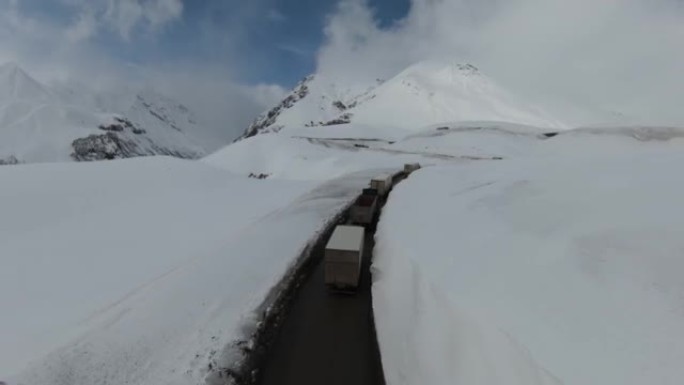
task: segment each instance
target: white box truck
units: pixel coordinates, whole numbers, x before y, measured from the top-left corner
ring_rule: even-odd
[[[327,287],[336,290],[354,290],[358,287],[361,271],[361,265],[363,257],[364,243],[364,228],[360,226],[338,225],[333,232],[325,248],[324,263],[324,280]]]
[[[392,186],[393,174],[386,174],[373,178],[370,183],[370,187],[378,191],[378,195],[383,197],[388,194]]]

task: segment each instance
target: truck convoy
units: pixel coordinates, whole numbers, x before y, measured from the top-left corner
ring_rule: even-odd
[[[348,224],[336,226],[325,248],[324,261],[324,283],[331,289],[335,291],[355,291],[359,283],[364,250],[365,228],[373,225],[382,202],[392,188],[394,183],[399,181],[421,167],[418,163],[404,165],[403,172],[384,174],[372,179],[369,188],[363,189],[362,193],[351,206],[349,210]]]

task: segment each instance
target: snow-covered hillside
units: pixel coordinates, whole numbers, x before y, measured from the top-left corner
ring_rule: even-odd
[[[0,382],[51,350],[100,333],[94,326],[110,313],[107,309],[133,293],[152,290],[181,271],[188,269],[205,258],[231,259],[231,252],[222,249],[231,237],[270,211],[283,206],[310,188],[309,184],[251,180],[193,162],[164,157],[149,157],[109,162],[20,165],[0,168],[0,202],[3,220],[0,226],[0,307],[13,310],[0,317],[0,371]],[[121,356],[115,353],[110,356],[114,368],[122,368],[121,376],[129,378],[134,376],[122,361],[124,353],[135,351],[134,333],[145,333],[158,344],[145,347],[150,365],[156,354],[179,354],[164,350],[164,338],[153,337],[152,330],[164,330],[164,324],[151,320],[147,323],[139,323],[116,338],[100,345],[103,352],[121,349]],[[59,383],[64,369],[42,365],[54,384]],[[117,313],[114,317],[126,322],[125,313],[136,313],[130,307],[133,302],[123,301],[127,311]],[[91,351],[91,358],[80,365],[94,364],[98,352]],[[174,327],[193,318],[173,320],[168,327]],[[266,186],[278,191],[278,197],[273,197]],[[177,296],[176,309],[183,309]],[[131,357],[141,363],[141,357]],[[174,334],[182,333],[177,327]]]
[[[494,120],[552,128],[566,128],[564,124],[546,113],[540,108],[525,102],[523,98],[502,88],[472,65],[435,62],[416,63],[387,81],[378,80],[371,85],[340,85],[322,75],[312,75],[303,80],[281,103],[258,118],[246,131],[245,137],[305,126],[327,126],[351,123],[370,126],[389,126],[405,130],[412,130],[427,125],[453,121]]]
[[[671,175],[683,161],[684,130],[672,128],[628,128],[569,130],[556,135],[535,127],[489,122],[461,122],[423,128],[401,139],[370,140],[341,139],[336,127],[323,127],[316,139],[285,134],[259,135],[236,143],[199,162],[156,157],[84,164],[42,164],[0,168],[3,187],[0,208],[6,215],[0,246],[0,306],[17,310],[0,320],[0,341],[15,347],[0,358],[0,379],[14,384],[169,383],[200,384],[219,367],[230,366],[233,343],[254,326],[254,312],[316,231],[363,187],[378,168],[399,168],[405,162],[419,162],[426,166],[396,188],[383,212],[377,235],[373,296],[375,319],[388,385],[465,383],[475,385],[678,384],[682,376],[684,325],[680,303],[684,290],[678,282],[682,246],[676,233],[684,227],[678,201],[684,190]],[[268,174],[267,180],[249,179],[248,174]],[[351,134],[369,127],[349,125]],[[318,127],[295,130],[305,135]]]
[[[478,385],[639,384],[678,384],[684,375],[679,363],[684,357],[684,318],[681,311],[682,288],[676,277],[684,263],[680,257],[683,247],[676,232],[684,228],[678,197],[684,194],[684,186],[673,179],[672,174],[683,163],[684,129],[668,127],[627,127],[578,129],[555,132],[544,128],[497,122],[454,122],[423,127],[399,139],[392,129],[350,124],[342,126],[294,128],[242,140],[205,159],[240,174],[263,172],[276,179],[321,179],[377,165],[392,167],[403,161],[419,161],[426,167],[398,186],[384,210],[378,230],[373,295],[376,324],[387,383],[396,385],[465,383]]]
[[[530,148],[535,155],[490,162],[473,162],[423,169],[397,187],[383,213],[377,236],[373,297],[379,338],[388,384],[416,384],[611,384],[680,384],[684,375],[681,363],[684,358],[684,288],[680,274],[684,266],[684,243],[679,235],[684,228],[684,211],[680,202],[684,186],[673,174],[684,163],[682,129],[612,129],[569,132],[536,144],[551,149],[547,153]],[[492,133],[481,136],[486,142]]]
[[[98,93],[81,86],[70,85],[48,86],[37,81],[15,64],[9,63],[0,67],[0,162],[6,163],[10,158],[24,163],[80,160],[96,160],[160,154],[188,158],[198,158],[215,148],[210,139],[204,137],[204,130],[186,107],[149,89],[140,91],[130,90],[116,94]]]
[[[249,179],[200,162],[162,157],[150,157],[83,164],[39,164],[0,168],[0,210],[13,220],[0,223],[0,308],[13,310],[0,316],[0,378],[11,385],[170,384],[204,384],[208,376],[221,376],[237,356],[235,343],[248,337],[268,296],[316,233],[362,189],[375,172],[367,171],[324,182]]]

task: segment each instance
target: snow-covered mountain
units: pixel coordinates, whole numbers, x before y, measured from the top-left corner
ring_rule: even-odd
[[[204,130],[186,107],[149,89],[104,93],[91,90],[84,86],[72,84],[46,85],[36,80],[14,63],[0,65],[0,163],[101,160],[160,154],[188,158],[199,158],[211,149],[203,135]]]
[[[407,130],[416,130],[431,124],[459,121],[499,121],[553,128],[565,128],[565,124],[517,95],[504,89],[472,65],[426,61],[411,66],[387,81],[377,80],[374,84],[343,86],[321,75],[312,75],[306,78],[279,104],[256,119],[243,136],[248,137],[261,133],[277,132],[286,127],[323,126],[353,123],[359,125],[391,127]]]

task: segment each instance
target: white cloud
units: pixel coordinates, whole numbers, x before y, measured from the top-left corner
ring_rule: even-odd
[[[372,12],[364,0],[342,0],[337,11],[328,20],[326,31],[327,42],[318,53],[318,70],[345,81],[364,80],[390,76],[416,61],[431,59],[451,60],[472,62],[509,87],[539,99],[556,98],[640,116],[651,122],[684,124],[684,111],[678,105],[684,96],[684,79],[681,75],[684,67],[684,4],[679,0],[413,0],[407,17],[388,29],[379,28]]]
[[[104,14],[104,19],[114,28],[119,32],[122,37],[128,40],[130,38],[130,34],[135,25],[139,23],[144,17],[143,12],[143,8],[139,2],[134,0],[108,0],[106,10]]]
[[[69,26],[65,32],[67,39],[72,42],[78,42],[86,40],[95,35],[97,30],[97,21],[94,13],[90,10],[83,10],[76,21],[76,22]]]
[[[141,31],[154,34],[168,24],[180,19],[183,14],[183,4],[181,0],[61,0],[64,4],[70,6],[78,15],[67,29],[67,37],[73,40],[84,40],[94,36],[102,26],[115,32],[123,39],[129,40],[134,32]]]
[[[195,63],[184,63],[171,66],[158,66],[140,69],[138,73],[153,87],[163,93],[174,96],[178,100],[185,104],[201,118],[202,123],[215,131],[214,137],[223,137],[227,142],[241,135],[256,116],[277,103],[285,96],[286,91],[281,86],[264,84],[252,85],[244,85],[233,80],[232,74],[226,68]]]
[[[183,12],[183,4],[181,0],[157,0],[153,1],[144,2],[144,14],[146,19],[154,26],[159,26],[171,21],[179,18]]]
[[[146,30],[153,33],[182,15],[182,4],[177,0],[132,1],[128,0],[61,0],[74,17],[49,20],[35,18],[23,12],[18,0],[0,0],[0,63],[14,61],[39,80],[46,82],[76,80],[93,88],[106,91],[127,85],[134,87],[148,85],[190,107],[201,121],[227,142],[239,135],[257,115],[277,102],[284,94],[283,88],[271,85],[243,85],[235,75],[235,64],[227,60],[207,63],[192,57],[131,65],[98,43],[95,35],[112,32],[131,39],[127,43],[134,47],[139,38],[137,32]],[[226,39],[231,38],[216,31],[215,38]],[[225,47],[227,56],[232,51]]]

